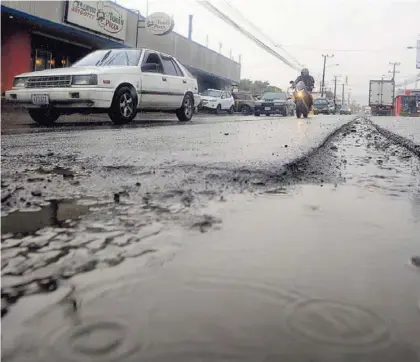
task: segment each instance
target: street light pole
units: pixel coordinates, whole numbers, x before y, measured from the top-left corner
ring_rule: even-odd
[[[389,62],[389,64],[393,66],[393,70],[388,72],[391,73],[392,73],[393,89],[393,102],[394,104],[395,96],[395,74],[400,72],[396,70],[396,67],[400,65],[402,63],[396,62]],[[395,115],[395,107],[393,110]]]
[[[323,59],[324,57],[323,68],[323,72],[321,88],[321,96],[322,98],[324,94],[325,80],[326,62],[327,58],[331,58],[335,55],[334,54],[330,55],[326,54],[327,55],[322,54]]]

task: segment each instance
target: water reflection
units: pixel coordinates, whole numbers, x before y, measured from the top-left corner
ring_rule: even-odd
[[[300,186],[290,190],[291,197],[267,195],[253,201],[249,196],[236,197],[234,206],[219,211],[225,227],[211,233],[182,237],[186,249],[171,262],[159,268],[143,269],[141,276],[135,266],[124,264],[112,269],[113,281],[107,281],[102,271],[74,279],[80,305],[78,324],[57,309],[32,320],[19,340],[21,346],[32,346],[32,361],[206,361],[314,361],[318,362],[339,361],[390,361],[418,362],[420,349],[420,316],[418,312],[419,274],[405,265],[408,257],[414,254],[420,227],[410,216],[412,206],[403,198],[392,198],[385,193],[369,191],[361,187],[325,185],[321,186]],[[14,317],[13,309],[6,317],[9,326]],[[24,353],[20,352],[9,361],[20,361]],[[30,297],[26,313],[30,316]]]

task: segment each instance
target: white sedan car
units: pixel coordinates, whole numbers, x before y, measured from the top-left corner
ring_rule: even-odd
[[[201,94],[201,108],[210,110],[215,111],[216,114],[220,114],[221,111],[227,111],[231,114],[234,113],[234,105],[235,101],[231,93],[225,91],[212,89],[208,89]]]
[[[201,101],[198,91],[197,81],[184,66],[171,56],[147,49],[109,49],[95,51],[80,60],[71,67],[46,70],[22,74],[15,77],[13,89],[6,92],[6,99],[27,108],[31,117],[35,122],[45,125],[52,125],[62,114],[83,113],[108,113],[112,121],[116,124],[125,124],[134,119],[138,110],[153,111],[174,112],[180,121],[190,121],[193,115],[194,109]]]

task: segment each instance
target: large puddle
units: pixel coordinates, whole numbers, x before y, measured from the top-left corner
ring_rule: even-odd
[[[213,206],[212,210],[224,219],[224,227],[220,230],[184,238],[185,249],[173,261],[158,268],[137,270],[125,264],[103,272],[74,278],[79,308],[71,313],[62,304],[50,309],[48,314],[31,314],[31,297],[25,298],[3,320],[3,334],[7,337],[8,325],[11,331],[27,331],[14,341],[20,345],[17,355],[3,343],[12,361],[23,361],[25,348],[31,351],[30,361],[318,361],[420,361],[420,273],[408,264],[409,258],[419,252],[420,221],[415,198],[405,194],[398,198],[381,191],[365,187],[321,185],[290,188],[289,194],[254,198],[239,197],[229,206]],[[27,322],[24,329],[16,326],[16,313]],[[22,316],[22,309],[32,319]],[[52,295],[48,303],[54,304]]]
[[[89,206],[83,205],[78,203],[77,200],[50,200],[45,206],[39,207],[33,211],[15,211],[7,215],[1,217],[1,234],[15,233],[28,234],[33,233],[47,226],[60,226],[67,220],[75,219],[89,212]]]

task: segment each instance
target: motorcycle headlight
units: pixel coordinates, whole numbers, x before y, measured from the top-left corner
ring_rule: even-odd
[[[296,93],[296,96],[299,98],[303,97],[303,92],[300,91]]]
[[[13,84],[13,88],[21,88],[25,87],[25,78],[23,78],[15,77],[14,80]]]
[[[72,85],[97,85],[98,83],[97,75],[95,74],[92,74],[88,75],[74,75],[72,78]]]

